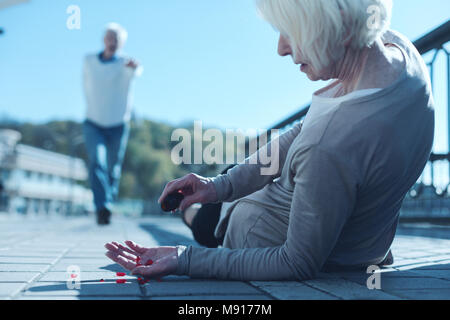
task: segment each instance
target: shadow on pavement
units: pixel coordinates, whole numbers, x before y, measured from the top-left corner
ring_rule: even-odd
[[[385,270],[380,273],[381,290],[387,293],[406,299],[413,299],[426,300],[430,299],[437,300],[446,300],[450,299],[450,264],[446,263],[430,262],[429,265],[415,267],[414,264],[409,265],[406,263],[397,267],[406,268],[403,270]],[[338,276],[345,279],[359,284],[363,286],[367,286],[368,277],[371,275],[364,272],[341,272]]]
[[[127,280],[127,283],[121,284],[117,284],[115,280],[105,279],[105,282],[81,281],[80,285],[80,289],[74,289],[72,290],[68,289],[66,282],[61,282],[56,284],[42,285],[45,283],[40,283],[40,285],[27,289],[30,294],[23,297],[41,296],[45,299],[53,297],[56,299],[66,297],[75,297],[81,300],[95,297],[95,299],[103,300],[115,297],[134,297],[138,299],[140,298],[141,294],[139,287],[136,280]]]
[[[101,269],[114,272],[123,272],[125,269],[121,266],[118,264],[109,264],[111,265],[104,266],[99,269]]]
[[[146,224],[140,224],[139,226],[146,231],[151,234],[152,237],[157,241],[160,246],[191,245],[200,246],[196,241],[189,238],[180,234],[165,230],[156,225],[152,224],[144,223]]]

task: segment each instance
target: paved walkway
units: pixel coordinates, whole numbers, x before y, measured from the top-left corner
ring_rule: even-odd
[[[426,236],[409,235],[408,227],[402,230],[394,242],[393,251],[396,261],[393,267],[381,270],[380,277],[381,289],[368,290],[366,281],[371,274],[355,272],[320,274],[318,279],[300,282],[293,281],[273,282],[252,281],[248,282],[232,281],[198,280],[186,277],[168,276],[159,281],[151,281],[143,285],[133,276],[125,276],[126,284],[116,284],[116,271],[126,271],[105,257],[103,244],[110,241],[122,241],[130,239],[148,246],[183,244],[194,244],[190,232],[178,219],[170,217],[158,217],[135,220],[115,219],[112,225],[105,227],[96,226],[92,218],[53,219],[10,217],[0,214],[0,299],[41,299],[45,300],[78,299],[235,299],[256,300],[291,299],[450,299],[450,250],[449,229],[440,229],[439,238],[433,238],[433,231]],[[67,272],[69,266],[79,266],[80,289],[68,289],[67,281],[76,270]]]

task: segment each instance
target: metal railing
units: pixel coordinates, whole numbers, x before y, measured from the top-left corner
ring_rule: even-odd
[[[426,185],[423,181],[423,173],[416,184],[410,191],[407,196],[411,201],[422,196],[428,197],[442,198],[448,198],[450,195],[450,153],[445,154],[433,153],[431,155],[424,172],[428,169],[431,177],[431,183]],[[447,129],[449,148],[447,149],[450,151],[450,52],[443,46],[450,41],[450,20],[413,42],[415,46],[421,55],[429,53],[433,53],[431,61],[427,63],[430,73],[430,75],[433,89],[434,87],[435,63],[438,56],[442,51],[446,55],[447,61],[447,85],[448,129]],[[270,133],[272,129],[285,130],[294,125],[305,117],[311,105],[307,105],[294,114],[276,124],[269,129],[267,133],[270,137]],[[449,179],[446,186],[435,186],[435,175],[434,168],[436,164],[445,161],[449,166]],[[448,217],[450,213],[445,210],[450,208],[450,204],[445,201],[436,201],[444,214]],[[433,190],[433,195],[430,195],[430,190]],[[428,190],[428,192],[423,191]]]

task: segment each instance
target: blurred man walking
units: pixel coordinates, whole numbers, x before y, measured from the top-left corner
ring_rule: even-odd
[[[87,105],[86,118],[83,129],[89,161],[89,178],[94,197],[98,225],[105,225],[110,223],[111,211],[111,205],[118,195],[122,164],[127,144],[129,132],[129,123],[131,115],[131,101],[129,92],[133,78],[141,74],[142,69],[135,60],[116,54],[124,45],[128,36],[127,31],[115,22],[107,25],[104,37],[104,50],[99,53],[87,55],[84,60],[83,77],[84,91]]]

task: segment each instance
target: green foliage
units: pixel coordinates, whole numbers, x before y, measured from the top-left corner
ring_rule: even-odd
[[[215,176],[218,172],[219,167],[215,165],[175,165],[171,159],[171,148],[179,142],[171,142],[171,135],[175,128],[168,125],[147,120],[132,121],[129,140],[122,170],[122,177],[120,187],[120,197],[132,199],[153,199],[159,196],[165,185],[169,181],[181,177],[190,172],[205,176]],[[87,161],[87,156],[82,131],[82,123],[70,121],[54,121],[44,124],[19,123],[15,122],[7,123],[0,123],[0,127],[19,131],[23,135],[20,143],[67,155],[77,157]],[[186,128],[191,131],[191,128]]]

